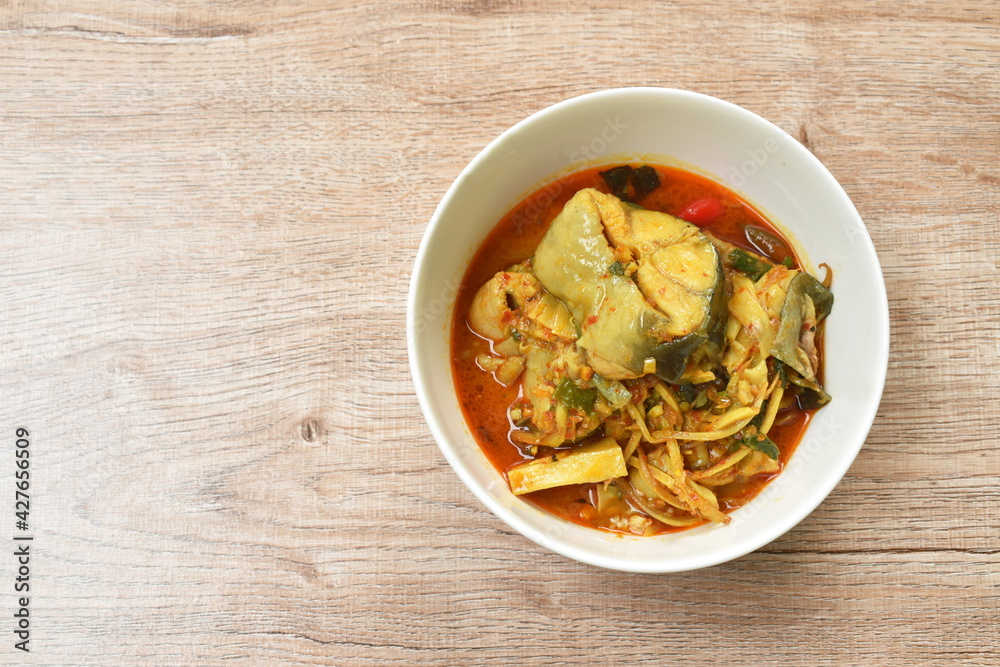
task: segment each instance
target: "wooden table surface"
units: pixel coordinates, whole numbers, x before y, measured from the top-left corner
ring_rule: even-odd
[[[0,4],[0,399],[0,592],[0,663],[49,665],[370,664],[581,664],[1000,665],[1000,106],[1000,7],[995,0],[893,3],[599,2],[576,8],[542,0],[396,3],[15,0]],[[555,555],[519,536],[480,505],[446,464],[422,419],[408,371],[404,321],[409,272],[427,220],[455,175],[494,136],[529,114],[577,94],[622,85],[675,86],[722,97],[768,118],[808,146],[842,183],[866,221],[883,265],[892,316],[891,358],[884,398],[868,442],[838,489],[797,528],[753,554],[703,571],[655,576],[602,571]],[[30,535],[30,655],[15,649],[14,623],[17,536]],[[30,433],[30,529],[15,530],[16,432]]]

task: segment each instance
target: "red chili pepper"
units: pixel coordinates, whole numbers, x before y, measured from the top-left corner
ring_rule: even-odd
[[[690,205],[682,212],[677,216],[683,219],[694,224],[701,225],[707,224],[712,222],[721,216],[724,211],[724,206],[718,199],[712,198],[706,198],[697,201]]]

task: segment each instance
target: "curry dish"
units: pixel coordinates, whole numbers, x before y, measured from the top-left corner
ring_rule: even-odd
[[[559,179],[529,196],[501,220],[472,260],[457,300],[452,337],[453,374],[466,420],[485,454],[508,481],[512,492],[565,519],[600,529],[646,536],[709,522],[729,523],[728,513],[753,498],[789,459],[813,412],[831,399],[822,388],[822,327],[833,305],[829,269],[823,282],[804,270],[788,242],[752,207],[719,184],[680,169],[652,165],[619,165],[585,170]]]

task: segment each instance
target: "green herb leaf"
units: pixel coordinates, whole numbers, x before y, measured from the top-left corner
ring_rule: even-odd
[[[597,395],[597,389],[581,389],[574,382],[568,378],[564,378],[559,384],[554,392],[553,397],[568,408],[576,408],[581,409],[589,414],[593,412],[594,405]]]
[[[692,408],[698,409],[706,407],[711,402],[707,394],[707,391],[703,389],[704,390],[700,390],[692,402]]]
[[[740,249],[733,249],[729,255],[729,260],[731,264],[735,269],[745,273],[753,280],[757,280],[771,269],[772,265],[759,259]]]
[[[813,276],[807,273],[802,273],[797,279],[801,285],[802,291],[812,299],[816,308],[817,318],[821,320],[830,314],[834,299],[832,292]]]
[[[608,269],[610,273],[616,276],[625,276],[625,271],[624,267],[620,261],[615,261],[610,265]]]
[[[774,442],[769,439],[766,435],[757,433],[743,437],[742,442],[751,449],[762,453],[774,460],[778,460],[780,453],[778,448]]]
[[[772,357],[774,365],[775,370],[777,374],[780,379],[780,382],[783,387],[787,387],[788,383],[788,377],[786,367],[783,362],[776,358]]]
[[[628,193],[628,188],[633,169],[628,165],[622,165],[605,171],[600,172],[608,187],[612,194],[623,200],[630,200]]]
[[[768,407],[769,399],[763,402],[758,413],[750,422],[748,426],[752,426],[759,430],[763,423]]]
[[[616,380],[607,380],[598,374],[594,374],[592,380],[596,388],[615,409],[620,409],[630,402],[632,398],[631,392],[620,382]]]
[[[635,191],[635,201],[640,201],[659,187],[661,183],[658,174],[655,169],[646,164],[633,171],[632,176],[632,181]]]
[[[693,403],[700,392],[691,384],[684,384],[676,386],[676,391],[681,395],[682,400],[689,403]]]
[[[635,169],[629,165],[621,165],[607,170],[600,173],[612,194],[627,203],[639,202],[648,195],[659,187],[661,183],[659,175],[653,167],[645,165]]]

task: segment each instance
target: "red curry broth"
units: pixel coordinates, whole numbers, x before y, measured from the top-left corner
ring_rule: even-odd
[[[452,370],[460,404],[466,420],[481,449],[497,470],[503,474],[514,464],[529,458],[510,438],[509,433],[515,428],[506,411],[519,395],[520,384],[507,388],[495,381],[490,373],[479,368],[474,360],[478,355],[491,352],[492,343],[473,333],[466,320],[471,302],[478,289],[498,272],[532,256],[553,219],[576,192],[589,187],[608,193],[609,189],[600,173],[608,166],[587,169],[561,178],[529,195],[510,211],[491,232],[476,253],[465,275],[457,298],[452,330]],[[747,250],[762,253],[745,236],[747,225],[765,229],[784,244],[767,254],[777,263],[788,257],[796,269],[800,265],[789,244],[763,216],[726,188],[701,176],[677,168],[654,165],[662,184],[639,202],[645,208],[678,215],[693,203],[710,197],[723,202],[724,212],[712,222],[700,226],[717,237]],[[609,529],[608,525],[600,524],[590,500],[590,485],[571,485],[528,493],[523,496],[543,509],[581,525]],[[768,435],[779,448],[782,469],[794,450],[810,418],[810,413],[794,406],[781,414]],[[715,488],[723,512],[734,509],[753,499],[775,475],[762,475],[742,484],[730,484]],[[679,529],[663,527],[661,533]]]

